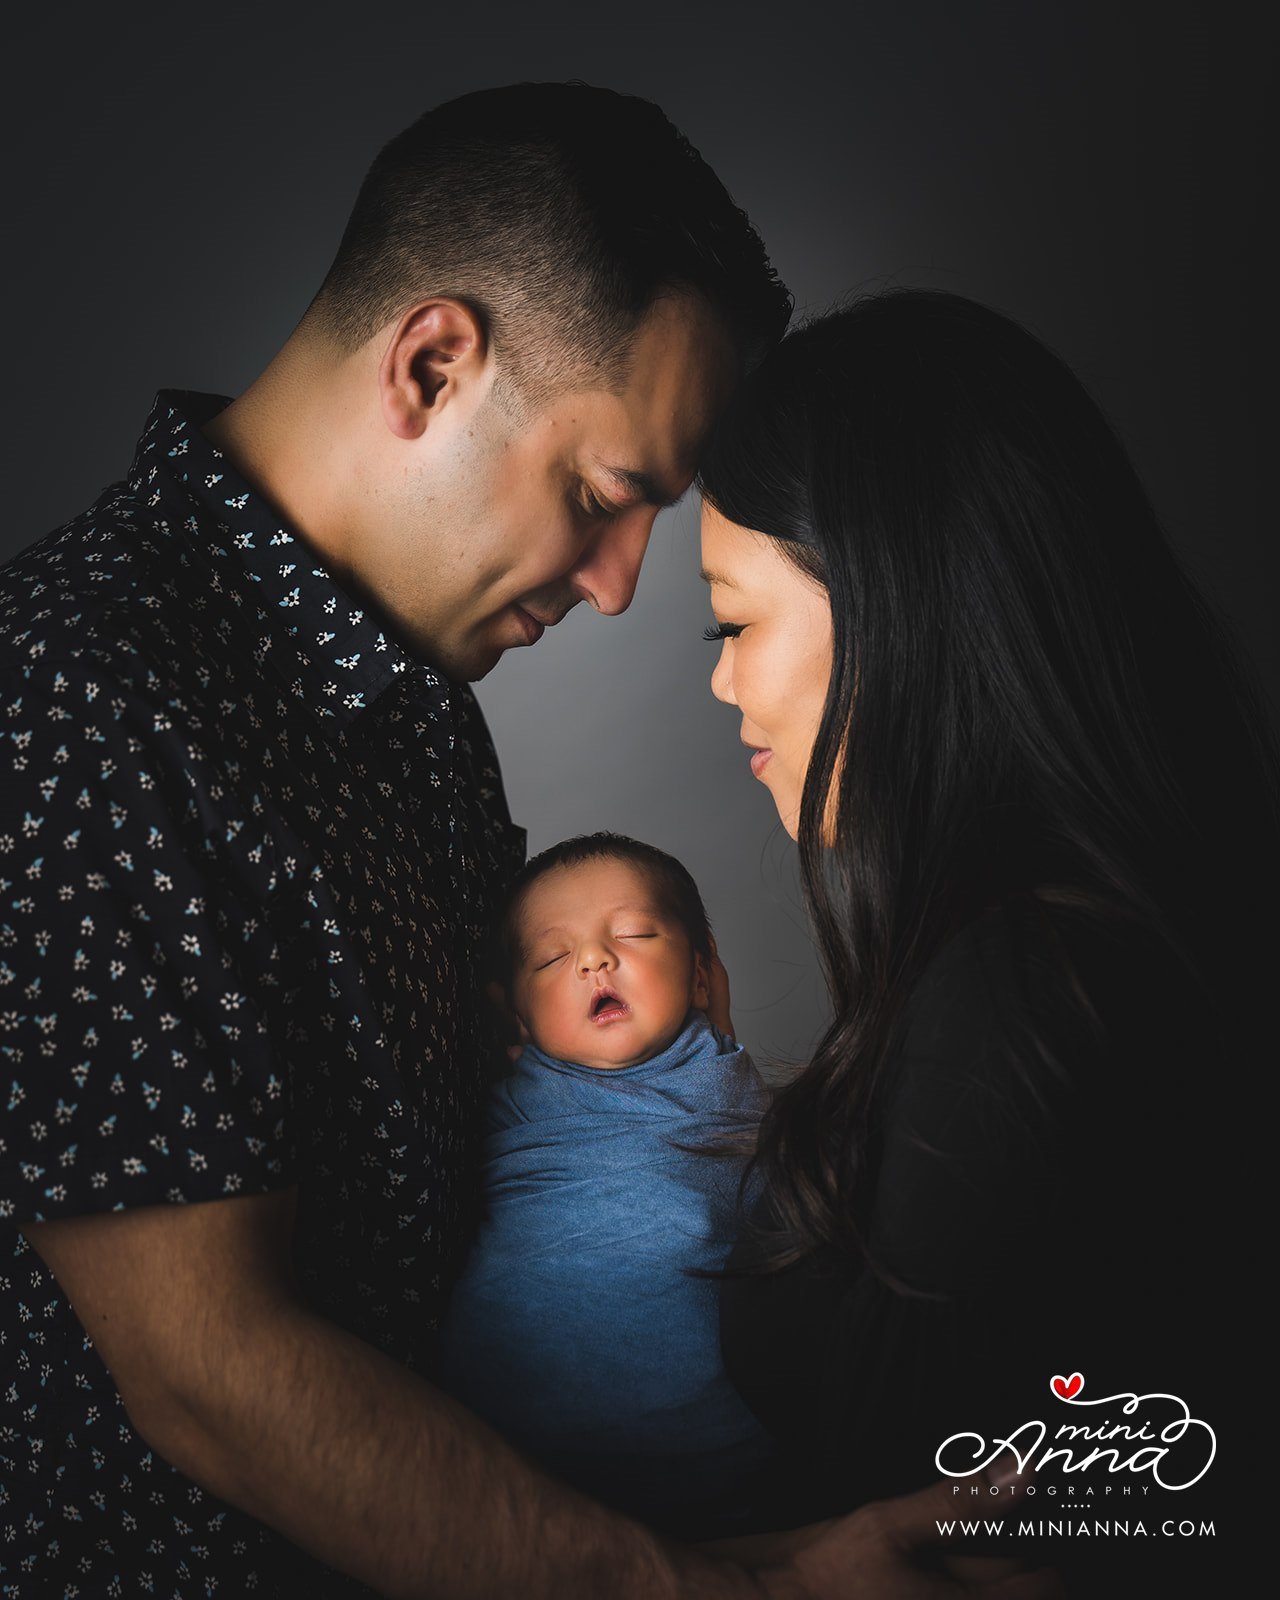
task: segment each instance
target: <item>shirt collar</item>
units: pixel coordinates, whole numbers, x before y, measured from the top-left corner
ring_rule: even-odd
[[[287,527],[272,506],[244,480],[227,457],[204,436],[200,427],[231,402],[225,397],[188,391],[160,390],[137,446],[127,482],[146,505],[172,511],[181,518],[170,531],[183,531],[215,565],[228,569],[240,588],[272,621],[260,648],[286,657],[274,662],[320,715],[349,723],[399,676],[409,672],[447,702],[449,681],[398,642],[375,608],[345,592],[309,543]]]

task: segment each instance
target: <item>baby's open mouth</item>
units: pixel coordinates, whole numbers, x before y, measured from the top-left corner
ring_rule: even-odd
[[[590,1018],[593,1022],[602,1023],[618,1019],[629,1013],[629,1006],[615,992],[608,988],[600,988],[592,997],[589,1013]]]

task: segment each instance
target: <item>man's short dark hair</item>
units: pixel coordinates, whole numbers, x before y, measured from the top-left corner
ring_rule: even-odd
[[[697,885],[682,863],[659,848],[618,833],[601,831],[564,840],[530,859],[514,880],[495,928],[495,964],[500,981],[508,987],[522,953],[516,927],[525,895],[533,883],[553,869],[599,860],[620,860],[640,869],[662,909],[683,927],[695,952],[711,959],[711,926]]]
[[[442,294],[467,302],[482,318],[502,365],[502,381],[522,393],[552,390],[586,373],[611,386],[623,382],[633,336],[654,302],[668,292],[695,291],[710,304],[735,342],[743,367],[750,367],[782,336],[793,304],[752,225],[693,146],[650,101],[581,83],[520,84],[471,93],[428,111],[380,152],[364,181],[333,264],[308,314],[327,337],[347,352],[356,349],[420,298]]]

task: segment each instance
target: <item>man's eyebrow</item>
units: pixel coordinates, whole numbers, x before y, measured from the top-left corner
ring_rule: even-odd
[[[671,494],[649,474],[640,470],[610,465],[598,462],[601,471],[611,478],[624,494],[659,509],[664,509],[674,505],[681,499],[684,491]]]
[[[733,589],[737,589],[739,587],[733,579],[721,573],[704,567],[700,571],[700,578],[710,585],[717,585]]]

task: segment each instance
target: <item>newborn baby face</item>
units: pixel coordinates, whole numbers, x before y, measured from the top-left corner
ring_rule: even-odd
[[[635,1065],[661,1053],[678,1035],[690,1008],[708,1005],[707,967],[681,923],[663,904],[643,868],[626,861],[601,859],[550,868],[528,888],[518,909],[518,954],[513,981],[512,1006],[534,1043],[548,1055],[604,1071]]]

